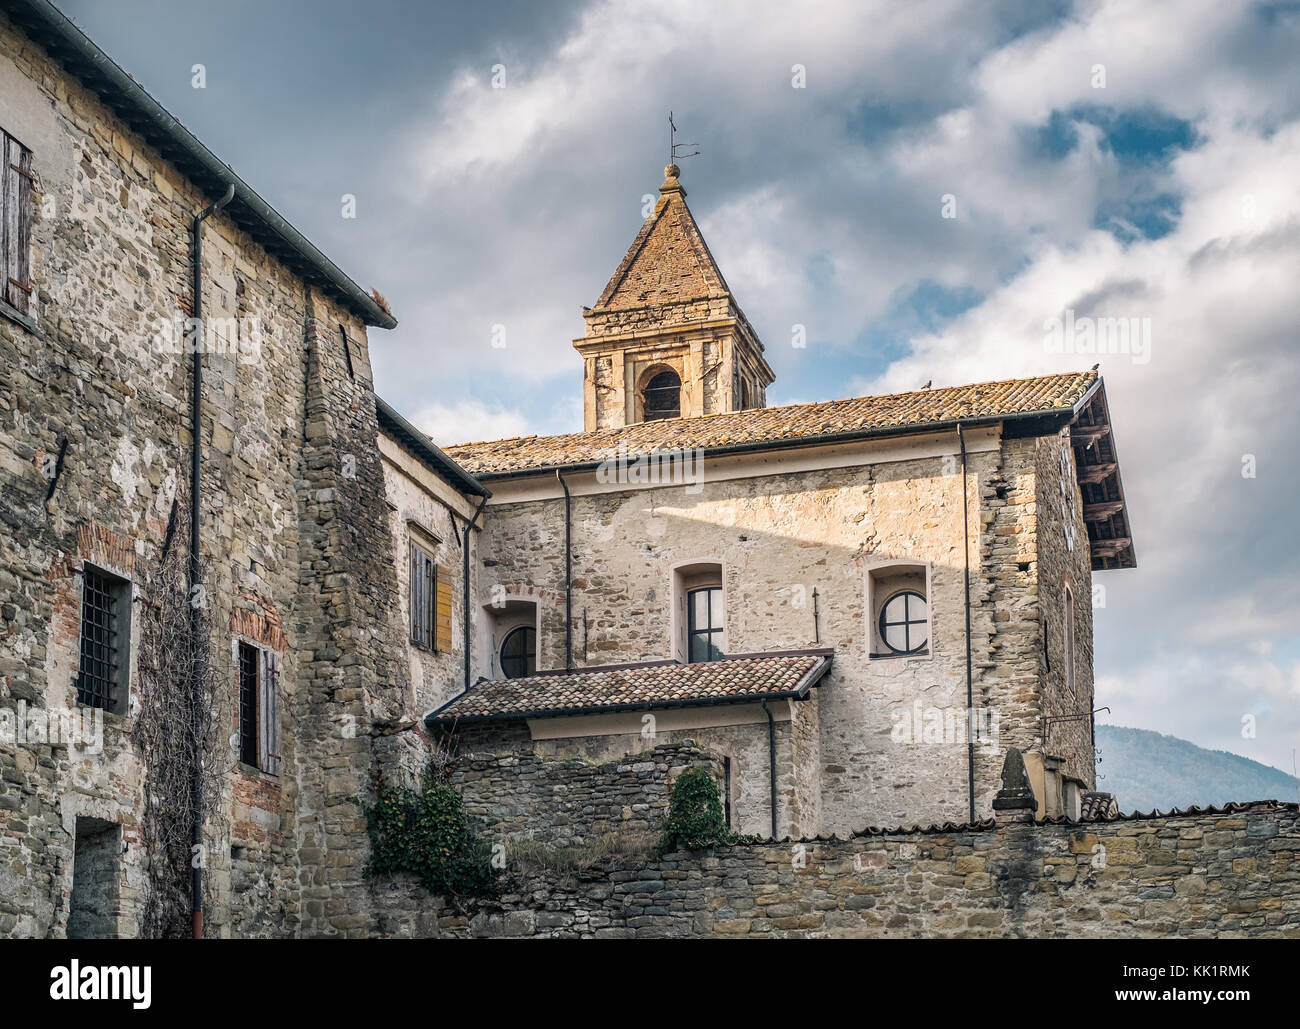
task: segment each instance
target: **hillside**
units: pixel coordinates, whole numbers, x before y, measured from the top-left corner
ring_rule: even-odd
[[[1096,728],[1096,742],[1101,762],[1098,768],[1098,789],[1115,794],[1122,812],[1165,810],[1175,807],[1221,805],[1228,802],[1270,799],[1296,802],[1300,785],[1292,775],[1270,766],[1227,752],[1202,748],[1182,739],[1146,730],[1099,724]]]

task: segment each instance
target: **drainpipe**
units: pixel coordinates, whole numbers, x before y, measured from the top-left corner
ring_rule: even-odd
[[[564,491],[565,522],[565,672],[572,670],[572,561],[571,538],[571,497],[569,489],[559,469],[556,469],[556,477]]]
[[[463,582],[463,647],[464,669],[464,692],[468,692],[470,685],[471,665],[470,650],[470,532],[475,526],[488,498],[486,496],[481,499],[472,519],[466,522],[462,538]]]
[[[969,546],[968,496],[967,485],[967,457],[962,426],[958,421],[957,428],[960,448],[962,467],[964,574],[966,657],[967,713],[969,804],[969,823],[975,823],[975,747],[972,720],[974,716],[973,695]]]
[[[203,356],[205,341],[202,316],[202,224],[210,216],[225,207],[234,198],[234,186],[232,182],[222,198],[201,211],[194,219],[192,229],[192,322],[193,330],[191,418],[192,434],[190,492],[190,531],[189,580],[192,601],[200,576],[201,403]],[[191,729],[195,744],[195,762],[191,791],[193,857],[201,857],[202,833],[201,673],[199,657],[200,609],[191,602],[190,615],[191,643]],[[203,938],[202,869],[200,860],[194,860],[192,874],[192,934],[195,939]]]
[[[769,732],[769,761],[771,836],[774,841],[777,837],[777,785],[775,723],[773,713],[768,709],[766,697],[761,702],[762,709],[767,716]]]

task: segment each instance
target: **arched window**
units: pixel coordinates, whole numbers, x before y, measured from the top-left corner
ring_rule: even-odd
[[[531,676],[536,673],[536,630],[530,626],[520,626],[513,629],[506,635],[500,650],[500,661],[502,672],[509,679]]]
[[[643,420],[655,420],[680,417],[680,401],[681,381],[678,375],[672,369],[664,369],[653,376],[646,384],[642,391]]]
[[[881,609],[880,622],[880,636],[889,650],[895,653],[913,653],[924,648],[928,639],[928,613],[926,599],[919,593],[908,589],[897,593],[888,599]]]

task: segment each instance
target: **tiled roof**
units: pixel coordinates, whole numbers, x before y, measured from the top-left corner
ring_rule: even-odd
[[[676,165],[669,165],[655,210],[646,221],[595,305],[597,310],[630,308],[671,303],[730,294],[729,289],[685,201],[686,192],[679,182]]]
[[[673,707],[700,706],[802,696],[829,670],[833,654],[829,649],[736,656],[713,662],[690,664],[658,662],[544,673],[525,678],[481,682],[425,718],[428,724],[468,723],[509,718],[530,718]]]
[[[1089,791],[1083,793],[1081,800],[1081,819],[1086,820],[1112,817],[1119,814],[1118,804],[1114,796],[1108,792],[1097,792]]]
[[[905,393],[755,409],[687,418],[658,420],[580,433],[544,437],[530,436],[446,447],[446,454],[471,473],[481,478],[599,462],[619,456],[621,445],[629,456],[676,448],[718,450],[754,446],[917,431],[961,420],[965,422],[988,421],[1032,414],[1070,413],[1099,379],[1096,370],[923,390]]]

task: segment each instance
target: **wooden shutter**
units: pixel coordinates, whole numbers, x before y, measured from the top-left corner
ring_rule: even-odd
[[[24,313],[29,311],[29,300],[32,289],[29,268],[32,192],[31,152],[5,133],[3,139],[3,176],[0,181],[3,198],[0,222],[2,235],[3,268],[0,272],[0,296],[11,306]]]
[[[260,692],[258,708],[259,720],[259,767],[269,774],[278,776],[280,767],[279,736],[278,691],[280,662],[277,654],[269,650],[263,650],[259,682]]]
[[[437,565],[435,574],[436,594],[436,601],[434,625],[435,649],[440,652],[450,652],[452,648],[453,583],[451,570],[445,566]]]

